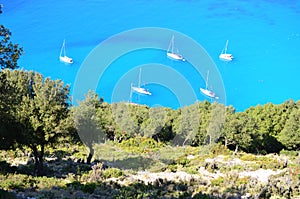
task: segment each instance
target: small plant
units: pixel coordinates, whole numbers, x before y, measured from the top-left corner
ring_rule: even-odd
[[[102,172],[102,174],[103,178],[107,179],[108,178],[116,178],[120,177],[124,175],[123,171],[119,170],[121,169],[115,168],[109,168],[105,170]]]
[[[146,153],[157,150],[163,147],[164,145],[163,143],[155,141],[155,140],[151,138],[141,137],[134,137],[123,141],[118,145],[123,148],[127,151],[131,152]]]
[[[211,149],[211,153],[215,155],[229,155],[233,153],[227,148],[227,147],[223,145],[218,143],[218,144],[213,145]]]
[[[214,186],[221,186],[224,182],[225,181],[223,177],[219,177],[219,178],[211,180],[211,185]]]
[[[255,155],[251,154],[242,154],[240,158],[242,161],[256,161],[257,159],[257,157]]]
[[[189,174],[196,174],[200,173],[198,172],[196,167],[189,167],[185,169],[185,172]]]
[[[286,150],[284,150],[284,149],[280,151],[280,155],[283,155],[295,157],[299,155],[299,151],[295,151],[291,150],[292,151]]]

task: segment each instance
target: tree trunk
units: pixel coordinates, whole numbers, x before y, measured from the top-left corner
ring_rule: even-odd
[[[238,150],[238,145],[236,145],[235,152],[234,150],[233,156],[235,156],[237,154]]]
[[[41,150],[39,154],[39,163],[37,173],[38,176],[43,176],[45,174],[44,171],[43,163],[44,151],[44,145],[41,145]]]
[[[33,146],[32,148],[34,156],[34,163],[35,161],[34,170],[34,175],[39,176],[45,175],[44,174],[43,161],[44,151],[44,147],[42,144],[41,149],[40,153],[37,148],[37,146]]]
[[[32,147],[34,158],[34,165],[35,163],[34,168],[34,175],[37,175],[38,165],[38,154],[36,146],[34,146]]]
[[[87,164],[90,164],[91,162],[92,156],[93,158],[94,151],[93,147],[89,147],[89,151],[90,151],[88,156],[87,159]]]

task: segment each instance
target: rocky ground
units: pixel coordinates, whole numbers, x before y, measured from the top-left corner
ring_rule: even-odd
[[[118,161],[101,161],[97,160],[90,165],[85,164],[81,159],[72,156],[62,157],[57,157],[52,155],[46,158],[45,166],[47,173],[47,177],[34,177],[28,172],[32,166],[32,161],[30,157],[12,158],[7,157],[1,168],[0,183],[2,190],[0,193],[0,198],[20,198],[24,199],[51,198],[238,198],[273,198],[300,198],[300,156],[293,157],[274,155],[257,156],[249,154],[242,154],[234,156],[230,155],[224,155],[206,156],[186,153],[175,160],[164,165],[155,171],[148,169],[126,169],[118,168]],[[4,166],[7,168],[5,172]]]

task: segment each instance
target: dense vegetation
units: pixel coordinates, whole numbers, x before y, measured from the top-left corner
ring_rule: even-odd
[[[300,146],[300,139],[299,135],[300,131],[299,121],[300,113],[300,102],[295,103],[294,101],[290,100],[278,105],[270,103],[249,108],[243,112],[235,112],[233,107],[224,107],[223,105],[206,101],[196,103],[192,105],[175,110],[167,108],[151,108],[144,106],[124,103],[110,104],[106,103],[99,99],[97,106],[93,105],[94,109],[89,109],[95,115],[94,119],[96,124],[95,128],[99,128],[98,134],[102,134],[101,138],[119,142],[138,135],[155,139],[157,141],[174,145],[187,145],[195,146],[206,145],[212,142],[222,143],[230,149],[240,149],[245,152],[260,154],[275,153],[279,153],[282,149],[289,150],[298,150]],[[81,103],[78,107],[74,107],[75,110],[87,111],[87,107]],[[90,96],[88,96],[86,102],[90,100]],[[96,94],[92,95],[97,98]]]
[[[206,193],[212,191],[204,187],[208,182],[198,181],[181,182],[177,183],[158,180],[149,187],[140,182],[130,186],[124,187],[117,183],[111,185],[104,181],[107,178],[124,176],[124,172],[116,168],[107,169],[101,162],[94,167],[89,166],[94,156],[94,163],[103,159],[99,155],[100,148],[106,145],[116,147],[124,153],[143,154],[139,156],[129,156],[135,161],[142,161],[142,166],[137,166],[144,170],[156,158],[161,165],[159,172],[168,170],[174,172],[184,168],[186,172],[197,173],[201,165],[210,171],[232,169],[223,162],[204,164],[211,155],[229,155],[229,150],[238,157],[239,152],[243,152],[263,155],[273,153],[279,154],[296,153],[296,158],[300,147],[300,101],[296,102],[290,100],[278,105],[270,103],[250,108],[242,112],[236,112],[233,107],[206,101],[200,102],[175,110],[164,107],[149,108],[148,106],[124,103],[107,103],[95,93],[91,91],[87,94],[85,99],[72,108],[70,100],[70,87],[59,80],[51,80],[36,72],[31,71],[17,70],[17,61],[24,50],[10,41],[11,32],[1,24],[0,29],[0,93],[0,148],[4,154],[1,159],[1,186],[3,190],[22,190],[31,188],[35,190],[53,186],[65,190],[70,194],[71,190],[80,190],[86,193],[93,193],[97,190],[104,190],[113,191],[111,196],[130,197],[155,197],[154,192],[172,197],[188,197],[195,196],[202,198],[216,197]],[[287,163],[277,162],[272,159],[265,159],[261,165],[255,155],[251,158],[257,165],[242,164],[243,169],[250,167],[263,167],[273,169],[282,169],[287,168]],[[25,168],[14,168],[6,157],[32,157],[33,165],[29,162]],[[162,155],[161,150],[165,150],[169,147],[184,151],[183,156],[176,156],[175,160],[165,159],[161,161]],[[74,169],[65,158],[64,160],[69,163],[59,171],[51,170],[48,164],[64,164],[60,160],[66,157],[72,157]],[[212,187],[223,186],[230,184],[227,178],[221,177],[209,182]],[[295,163],[290,165],[289,169],[294,168],[295,172],[290,179],[299,182],[299,163],[297,158]],[[235,193],[244,189],[252,190],[253,187],[237,187],[232,183],[231,190],[218,193],[218,197],[225,193]],[[275,192],[279,195],[290,194],[298,194],[299,183],[290,183],[289,187],[292,191],[281,193]],[[190,162],[186,157],[191,154],[196,155],[194,151],[203,152],[203,148],[207,153]],[[269,184],[263,194],[265,197],[278,189]],[[228,176],[229,179],[234,178],[237,184],[246,186],[248,178],[242,182],[235,176]],[[47,180],[39,176],[48,176],[51,186],[45,185]],[[44,166],[45,158],[55,157],[53,162],[46,160],[47,166]],[[208,152],[205,146],[217,146]],[[175,195],[165,192],[165,188],[169,188]],[[51,199],[53,192],[44,192]],[[58,147],[70,146],[65,151]],[[55,177],[68,179],[69,183]],[[73,158],[74,154],[79,153],[79,157]],[[82,143],[87,146],[87,150],[82,147]],[[11,155],[14,150],[17,154]],[[76,148],[72,152],[71,147]],[[167,155],[176,152],[172,151]]]

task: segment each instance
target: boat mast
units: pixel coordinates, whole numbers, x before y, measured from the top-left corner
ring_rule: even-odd
[[[206,89],[208,89],[208,81],[209,73],[209,69],[207,73],[206,85]]]
[[[139,76],[138,88],[140,88],[141,84],[141,69],[140,67]]]
[[[64,41],[64,56],[66,56],[66,52],[65,43],[65,39]]]
[[[174,51],[174,34],[172,37],[172,54]]]
[[[130,103],[132,103],[132,86],[133,86],[131,82],[130,93]]]
[[[62,53],[64,48],[64,41],[63,44],[61,48],[60,55],[60,57],[62,57]]]
[[[63,43],[60,54],[60,57],[65,57],[66,55],[65,45],[65,41],[64,39]]]
[[[224,54],[226,54],[228,46],[228,39],[226,42],[225,50]]]

